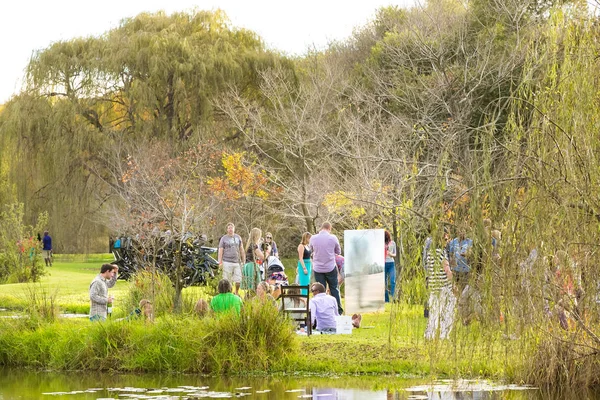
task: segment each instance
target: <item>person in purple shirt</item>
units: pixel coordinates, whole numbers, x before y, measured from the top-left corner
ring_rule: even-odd
[[[44,236],[42,240],[43,247],[42,252],[46,267],[47,266],[52,266],[52,240],[50,236],[48,231],[44,231]]]
[[[332,226],[330,222],[326,221],[321,225],[321,231],[317,234],[312,236],[309,243],[312,253],[313,261],[312,261],[315,280],[320,283],[325,287],[328,285],[331,295],[336,299],[338,306],[338,314],[342,316],[343,312],[338,286],[338,272],[335,256],[341,254],[341,248],[337,237],[331,234]]]
[[[333,296],[326,294],[324,285],[318,282],[314,282],[311,287],[311,293],[313,294],[313,298],[309,302],[309,307],[311,314],[311,323],[315,329],[322,332],[335,333],[336,331],[336,323],[335,316],[339,316],[338,309],[338,305],[337,301]]]

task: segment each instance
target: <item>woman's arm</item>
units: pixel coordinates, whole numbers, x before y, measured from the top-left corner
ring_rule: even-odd
[[[257,246],[254,250],[255,259],[258,260],[263,260],[265,259],[265,255],[260,248],[260,246]]]
[[[453,274],[451,268],[450,270],[450,265],[448,260],[445,257],[442,262],[442,265],[448,279],[449,280],[451,281],[452,279]]]
[[[303,271],[306,275],[308,272],[306,266],[304,262],[303,255],[304,257],[304,246],[301,242],[298,247],[298,258],[303,269]]]

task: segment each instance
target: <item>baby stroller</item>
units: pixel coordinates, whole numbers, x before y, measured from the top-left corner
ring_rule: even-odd
[[[270,256],[267,260],[267,267],[265,280],[272,285],[279,286],[285,285],[289,284],[287,275],[285,274],[283,265],[279,259],[274,256]]]

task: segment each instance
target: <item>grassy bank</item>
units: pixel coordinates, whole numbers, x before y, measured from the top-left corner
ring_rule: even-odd
[[[405,377],[437,376],[442,377],[483,377],[516,379],[523,359],[522,349],[517,341],[488,343],[493,339],[479,335],[477,339],[452,341],[426,342],[421,338],[425,323],[415,310],[407,309],[397,315],[407,327],[390,341],[387,333],[390,321],[389,313],[365,314],[363,321],[364,328],[354,330],[352,335],[315,335],[308,337],[295,335],[290,326],[271,310],[249,305],[241,318],[221,318],[180,316],[160,317],[153,325],[140,321],[114,321],[92,324],[86,320],[60,319],[51,323],[26,319],[5,319],[0,322],[0,364],[5,365],[60,370],[170,371],[216,374],[274,373],[396,374]],[[473,335],[474,327],[466,328],[457,328],[457,334]]]
[[[7,319],[0,323],[0,365],[57,370],[148,371],[173,371],[222,374],[232,372],[270,370],[275,360],[285,360],[288,353],[293,355],[296,351],[293,331],[278,315],[262,307],[247,304],[241,317],[234,315],[224,316],[218,319],[208,318],[202,320],[195,318],[161,318],[152,325],[141,321],[119,321],[93,324],[83,320],[66,320],[50,323],[46,323],[32,319]]]
[[[142,321],[120,322],[114,320],[129,313],[123,303],[116,301],[116,316],[106,322],[91,324],[86,318],[48,320],[37,314],[31,318],[0,318],[0,364],[58,370],[173,371],[215,374],[282,373],[391,374],[409,377],[486,377],[516,382],[525,381],[540,338],[532,332],[520,332],[518,337],[506,322],[484,327],[476,321],[467,326],[456,323],[450,341],[425,341],[423,337],[426,324],[422,307],[397,304],[387,305],[385,311],[363,315],[362,327],[353,331],[352,335],[315,335],[308,337],[295,335],[289,324],[271,309],[248,306],[242,318],[199,318],[189,314],[173,315],[165,309],[152,325]],[[61,311],[88,310],[87,288],[99,268],[99,262],[56,262],[42,282],[35,285],[3,285],[0,297],[0,308],[21,305],[25,310],[33,292],[51,297]],[[110,292],[118,299],[126,299],[131,283],[120,281]],[[184,289],[185,298],[194,299],[204,295],[203,288]]]

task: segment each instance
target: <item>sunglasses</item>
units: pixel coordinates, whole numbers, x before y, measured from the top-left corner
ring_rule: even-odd
[[[268,236],[267,235],[266,239],[272,239],[272,237]]]

